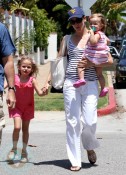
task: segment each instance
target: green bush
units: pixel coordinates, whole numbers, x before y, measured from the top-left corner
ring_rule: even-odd
[[[31,11],[31,16],[34,21],[35,35],[35,45],[36,47],[40,47],[41,50],[44,50],[48,45],[48,36],[49,36],[51,32],[55,32],[56,30],[56,24],[52,19],[48,19],[47,14],[47,12],[43,9],[38,9],[38,7],[36,6],[32,8]]]

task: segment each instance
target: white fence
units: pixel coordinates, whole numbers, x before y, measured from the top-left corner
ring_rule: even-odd
[[[33,20],[30,20],[32,19],[25,17],[27,16],[22,16],[20,12],[18,16],[17,16],[13,13],[14,14],[9,14],[9,12],[8,11],[4,11],[5,24],[7,25],[11,36],[13,41],[17,38],[22,36],[22,34],[26,31],[27,31],[29,35],[29,31],[34,28],[34,24]],[[32,51],[33,53],[33,49],[32,47]],[[23,50],[22,51],[23,53]]]
[[[4,11],[4,16],[6,25],[7,25],[11,36],[13,41],[17,38],[21,36],[27,30],[28,34],[30,30],[34,28],[34,21],[32,19],[22,16],[20,12],[18,16],[17,17],[14,13],[10,15],[8,11]],[[57,34],[55,33],[51,33],[48,39],[48,44],[49,42],[47,49],[47,56],[46,54],[47,60],[49,57],[49,60],[54,59],[56,58],[57,52]],[[38,53],[34,53],[34,46],[33,44],[32,51],[32,55],[30,54],[37,63],[38,64],[44,64],[45,60],[45,52],[40,52],[40,50],[38,47],[37,52]],[[22,50],[22,55],[23,53],[23,48]],[[18,51],[17,49],[17,53],[18,55]]]

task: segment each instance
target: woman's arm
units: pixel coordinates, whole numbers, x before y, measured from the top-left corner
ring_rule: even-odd
[[[47,79],[42,89],[42,91],[47,93],[48,95],[48,90],[51,84],[51,72],[49,72]]]
[[[65,47],[65,51],[66,52],[62,53],[63,48],[63,44],[66,42],[65,39],[66,36],[64,36],[60,44],[60,48],[57,56],[58,57],[67,55],[67,49]]]
[[[95,67],[104,67],[111,66],[113,63],[113,58],[110,53],[109,51],[108,55],[109,54],[108,58],[108,62],[100,64],[101,65],[95,65]]]
[[[78,63],[78,68],[82,68],[83,67],[87,68],[95,66],[93,67],[104,67],[111,66],[113,63],[113,59],[110,53],[109,51],[109,53],[108,62],[97,65],[89,61],[88,59],[84,58]]]

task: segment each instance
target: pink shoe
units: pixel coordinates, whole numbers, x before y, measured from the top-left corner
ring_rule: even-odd
[[[99,97],[103,97],[106,96],[107,92],[108,94],[109,89],[105,87],[103,90],[101,90]]]
[[[72,85],[76,88],[80,88],[79,87],[86,84],[86,82],[83,78],[83,81],[82,79],[77,81]]]

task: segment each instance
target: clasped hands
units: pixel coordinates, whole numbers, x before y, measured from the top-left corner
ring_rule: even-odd
[[[51,85],[47,82],[45,86],[40,90],[42,90],[44,95],[47,95],[48,93],[48,89],[50,86]]]

